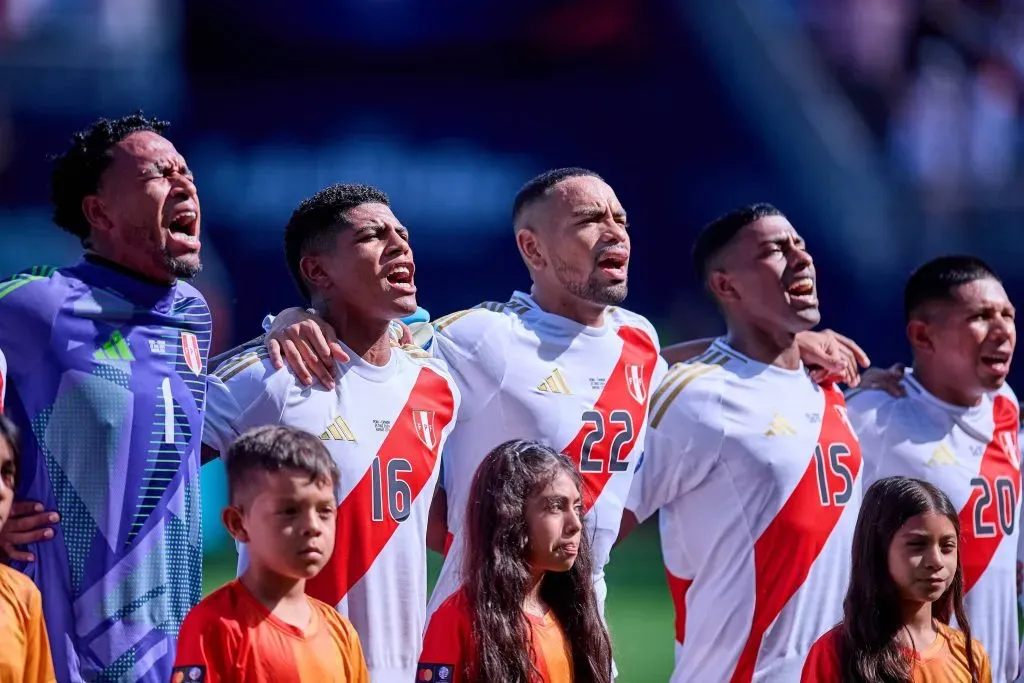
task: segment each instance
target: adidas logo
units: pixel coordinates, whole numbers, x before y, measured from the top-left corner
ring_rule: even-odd
[[[326,441],[334,440],[355,442],[356,440],[354,433],[343,418],[339,416],[331,423],[327,425],[327,429],[320,435],[320,439]]]
[[[951,465],[957,462],[956,456],[950,448],[945,443],[940,443],[935,449],[931,458],[928,462],[928,466],[933,467],[941,465]]]
[[[119,331],[115,331],[107,342],[101,345],[99,349],[93,354],[94,359],[99,360],[110,360],[135,361],[135,358],[130,349],[125,339]]]
[[[557,369],[536,387],[540,392],[563,394],[568,395],[572,393],[560,370]]]
[[[784,436],[796,435],[796,431],[786,419],[786,418],[779,414],[777,412],[772,419],[768,428],[765,432],[765,437]]]

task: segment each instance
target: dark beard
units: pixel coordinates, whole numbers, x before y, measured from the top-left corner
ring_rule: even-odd
[[[592,303],[603,305],[619,305],[625,300],[628,289],[626,282],[614,285],[603,285],[596,281],[596,275],[592,275],[584,283],[574,278],[576,274],[561,258],[554,257],[553,262],[559,280],[568,292],[579,298]]]
[[[202,265],[200,261],[193,261],[180,257],[177,258],[165,253],[164,256],[164,264],[171,275],[178,279],[183,279],[187,280],[195,278],[202,271]]]

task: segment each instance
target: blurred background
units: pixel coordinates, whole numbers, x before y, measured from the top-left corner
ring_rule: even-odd
[[[816,256],[825,324],[856,338],[880,366],[907,359],[900,305],[902,283],[915,264],[940,253],[958,251],[979,254],[1000,272],[1012,297],[1021,291],[1024,242],[1017,225],[1024,207],[1021,99],[1024,71],[1024,0],[514,0],[467,3],[454,0],[293,0],[286,6],[266,0],[0,0],[0,273],[75,260],[79,244],[49,223],[47,154],[61,151],[72,132],[96,118],[142,109],[174,123],[168,134],[196,173],[203,209],[205,269],[198,283],[214,307],[217,351],[255,335],[264,314],[298,302],[282,258],[282,227],[298,201],[331,182],[362,181],[386,189],[413,238],[422,304],[436,316],[529,287],[512,239],[509,217],[512,195],[527,178],[552,166],[583,165],[603,174],[631,214],[633,249],[629,306],[655,322],[665,343],[721,332],[721,323],[690,274],[689,245],[699,226],[739,204],[768,200],[784,210],[803,234]],[[623,683],[666,679],[672,660],[672,614],[654,528],[644,528],[612,557],[609,614]],[[204,471],[209,588],[233,576],[233,553],[216,519],[224,483],[215,463]]]

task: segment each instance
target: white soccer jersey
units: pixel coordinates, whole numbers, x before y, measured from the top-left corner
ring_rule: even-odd
[[[846,417],[843,396],[837,388],[816,386],[803,369],[792,371],[762,364],[742,355],[719,339],[700,357],[673,367],[651,400],[651,415],[643,461],[637,472],[627,506],[642,521],[660,509],[661,543],[676,613],[676,662],[672,682],[799,683],[804,659],[817,638],[840,622],[849,573],[851,544],[861,498],[859,445]]]
[[[203,441],[224,454],[237,435],[258,425],[283,424],[319,435],[340,469],[341,479],[335,550],[330,562],[307,586],[307,593],[336,607],[351,620],[359,636],[373,683],[407,683],[414,679],[424,629],[427,585],[425,536],[429,509],[440,466],[440,453],[459,409],[460,395],[442,362],[429,357],[420,349],[393,350],[390,361],[384,367],[371,366],[346,347],[352,361],[339,365],[341,373],[334,390],[302,386],[286,368],[276,372],[263,350],[247,353],[226,361],[210,379]],[[240,548],[240,574],[246,563],[244,548]]]
[[[7,369],[6,360],[4,354],[0,350],[0,414],[4,413],[4,402],[6,391]]]
[[[462,532],[468,495],[477,466],[492,448],[512,438],[538,440],[565,453],[577,464],[584,478],[585,522],[593,540],[595,584],[602,610],[605,592],[603,569],[619,529],[623,507],[643,442],[650,390],[657,385],[665,370],[656,333],[647,319],[619,308],[609,308],[604,325],[595,329],[543,311],[528,295],[516,292],[508,303],[489,303],[436,320],[432,349],[446,360],[463,396],[456,429],[444,450],[443,485],[447,495],[449,547],[428,611],[432,612],[461,585]]]
[[[1019,645],[1016,603],[1016,565],[1018,553],[1021,481],[1018,439],[1019,419],[1018,401],[1009,386],[984,397],[980,405],[968,408],[949,405],[927,392],[908,370],[902,382],[908,397],[899,399],[877,390],[851,391],[848,396],[850,418],[860,438],[864,455],[865,487],[881,478],[900,475],[926,480],[945,492],[959,512],[962,536],[961,555],[965,587],[965,605],[971,625],[972,636],[980,641],[989,655],[994,679],[1008,681],[1016,678]]]

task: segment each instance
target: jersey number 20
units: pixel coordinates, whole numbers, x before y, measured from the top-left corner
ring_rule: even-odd
[[[995,478],[994,488],[987,478],[976,477],[971,480],[971,486],[980,490],[980,494],[975,501],[973,515],[975,536],[981,538],[992,538],[997,536],[997,531],[1001,530],[1004,536],[1012,535],[1015,527],[1015,514],[1017,502],[1017,493],[1011,479],[1005,476]],[[996,523],[984,522],[984,516],[986,509],[994,506],[996,510]]]

